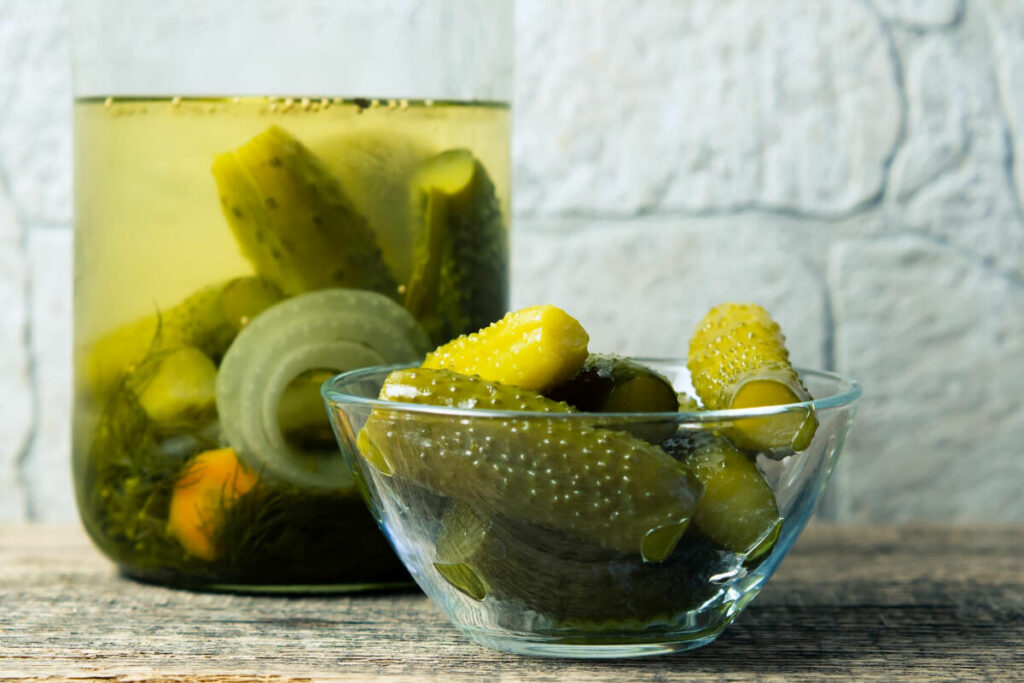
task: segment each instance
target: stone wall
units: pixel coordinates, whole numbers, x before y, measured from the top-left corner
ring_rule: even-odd
[[[796,363],[851,373],[865,388],[858,420],[821,514],[834,519],[882,522],[907,519],[1024,520],[1024,301],[1024,4],[1018,0],[633,0],[518,0],[513,305],[550,301],[571,310],[592,332],[592,347],[638,354],[679,354],[703,310],[722,299],[754,299],[771,309],[787,333]],[[66,11],[61,0],[0,0],[0,519],[72,519],[68,458],[71,281],[70,110]]]

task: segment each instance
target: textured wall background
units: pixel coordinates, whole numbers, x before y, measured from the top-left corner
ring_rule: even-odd
[[[1024,146],[1024,3],[1020,0],[637,0],[518,0],[517,9],[516,177],[513,305],[550,301],[569,309],[592,331],[593,348],[645,354],[681,354],[694,323],[708,306],[727,298],[753,299],[770,308],[787,331],[796,363],[848,371],[866,386],[859,419],[822,513],[839,520],[971,519],[1024,520]],[[62,0],[0,0],[0,519],[66,520],[74,517],[68,466],[71,271],[70,94],[66,8]]]

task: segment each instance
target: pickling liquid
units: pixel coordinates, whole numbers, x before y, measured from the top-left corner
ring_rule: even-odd
[[[75,307],[73,464],[79,512],[93,540],[125,573],[142,579],[195,587],[249,590],[342,590],[402,583],[409,579],[350,482],[325,485],[307,472],[297,477],[240,443],[220,420],[227,396],[215,392],[223,359],[230,356],[237,335],[260,316],[310,291],[372,289],[413,312],[433,344],[443,335],[473,331],[507,307],[507,236],[509,196],[509,118],[507,106],[487,103],[254,97],[250,98],[84,99],[75,104]],[[316,388],[337,367],[320,367],[292,379],[278,412],[290,448],[340,459]],[[260,153],[284,176],[281,194],[268,190],[260,167],[245,168]],[[218,161],[235,149],[242,162],[235,176],[215,175]],[[473,168],[473,193],[462,192],[454,169]],[[386,285],[359,280],[369,258]],[[470,258],[472,267],[434,260],[487,252],[487,258]],[[342,221],[351,247],[339,246],[330,221]],[[440,167],[440,189],[424,189],[428,171]],[[448,201],[446,212],[437,213],[437,201]],[[247,158],[241,150],[263,145]]]

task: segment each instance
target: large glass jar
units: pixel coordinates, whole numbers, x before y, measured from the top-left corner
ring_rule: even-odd
[[[75,384],[73,462],[79,512],[92,539],[127,575],[146,580],[211,589],[311,591],[379,587],[409,580],[359,499],[332,436],[318,392],[321,380],[335,372],[372,363],[413,361],[431,345],[499,319],[507,307],[511,0],[305,0],[269,0],[243,5],[227,0],[75,0],[74,9],[75,127]]]

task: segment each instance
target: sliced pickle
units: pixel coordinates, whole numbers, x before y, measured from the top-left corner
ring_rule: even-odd
[[[349,471],[337,449],[307,451],[287,442],[280,421],[281,400],[295,379],[311,371],[340,372],[369,365],[417,361],[429,346],[422,328],[400,305],[378,293],[346,289],[328,289],[296,296],[273,306],[251,322],[238,336],[221,363],[216,385],[217,407],[225,438],[248,466],[289,483],[316,488],[346,488],[351,482]],[[327,424],[326,412],[321,404],[315,413]]]
[[[317,157],[291,135],[277,126],[272,126],[235,150],[218,155],[212,168],[219,189],[223,211],[243,254],[253,265],[257,273],[290,295],[330,287],[355,287],[379,292],[393,298],[398,297],[398,284],[384,263],[376,238],[337,180]]]
[[[594,428],[579,419],[565,419],[569,406],[547,399],[535,392],[441,370],[419,368],[392,372],[379,394],[382,399],[450,407],[561,413],[552,419],[478,418],[467,420],[378,409],[373,412],[357,438],[361,454],[381,473],[412,481],[438,493],[474,505],[485,504],[510,518],[573,534],[605,548],[657,563],[669,555],[691,519],[701,487],[688,471],[659,448],[623,432]]]
[[[254,277],[239,277],[221,284],[205,287],[176,305],[118,328],[98,340],[87,353],[86,366],[90,383],[97,396],[107,397],[122,378],[137,367],[144,359],[160,352],[186,346],[195,347],[216,362],[220,360],[239,330],[258,314],[284,297],[279,289],[265,280]]]
[[[418,319],[423,320],[433,342],[438,345],[467,331],[479,329],[501,318],[507,306],[508,239],[494,185],[481,163],[466,149],[447,150],[427,161],[413,180],[413,209],[417,217],[418,235],[413,254],[413,267],[404,304]]]
[[[447,369],[460,374],[478,376],[486,380],[530,390],[542,392],[567,380],[577,372],[586,359],[589,337],[579,322],[557,307],[550,305],[530,307],[508,313],[499,321],[477,332],[459,337],[435,349],[424,360],[423,367],[430,369]]]
[[[710,410],[757,407],[802,402],[811,398],[790,364],[784,338],[778,325],[763,308],[755,304],[726,303],[712,309],[699,324],[690,343],[688,364],[694,386],[704,406]],[[729,431],[730,438],[741,448],[766,451],[779,450],[800,452],[808,447],[818,424],[811,410],[798,409],[782,414],[735,421]]]
[[[667,379],[638,362],[619,356],[608,354],[590,354],[579,371],[574,376],[544,393],[552,399],[565,402],[584,412],[628,413],[633,412],[650,413],[677,412],[678,400],[675,390]],[[661,443],[675,432],[676,424],[672,419],[661,422],[649,422],[629,424],[624,428],[634,435],[655,444]]]

